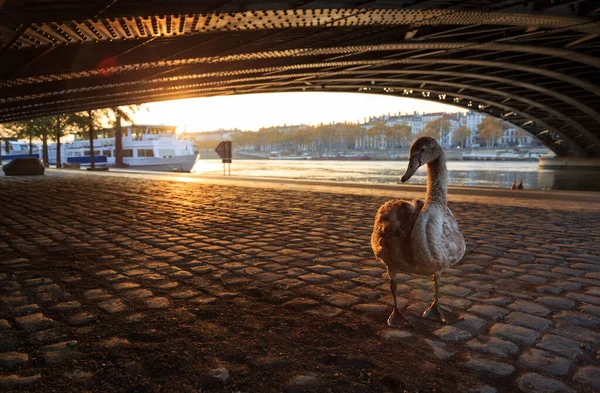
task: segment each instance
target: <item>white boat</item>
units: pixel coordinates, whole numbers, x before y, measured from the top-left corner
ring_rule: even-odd
[[[123,161],[126,167],[138,169],[160,171],[172,171],[189,172],[198,158],[194,150],[193,141],[177,139],[176,126],[160,125],[134,125],[123,127],[122,147]],[[115,166],[115,138],[113,129],[106,129],[97,132],[97,136],[94,140],[94,161],[96,166]],[[61,143],[61,163],[78,163],[82,166],[89,166],[91,162],[90,153],[90,142],[86,136],[78,136],[71,142]],[[56,164],[56,144],[51,144],[49,148],[49,164]]]
[[[6,164],[15,158],[28,157],[34,156],[32,157],[40,158],[39,148],[37,144],[33,144],[32,154],[30,156],[30,147],[28,142],[26,141],[13,140],[9,139],[3,139],[0,148],[1,164]]]

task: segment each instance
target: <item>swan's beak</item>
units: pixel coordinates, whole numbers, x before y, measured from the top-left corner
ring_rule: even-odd
[[[410,157],[408,167],[401,179],[403,183],[410,179],[421,165],[420,158],[420,153],[417,153]]]

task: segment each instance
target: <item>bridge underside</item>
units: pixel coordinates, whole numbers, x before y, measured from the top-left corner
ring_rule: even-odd
[[[191,1],[92,0],[88,1],[6,0],[0,9],[0,123],[66,112],[193,97],[255,93],[302,91],[356,92],[417,98],[446,103],[495,116],[530,132],[560,156],[600,157],[600,9],[596,1],[505,1],[469,0],[393,1]]]

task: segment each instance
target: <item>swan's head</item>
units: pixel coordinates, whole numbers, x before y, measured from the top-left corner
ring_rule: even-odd
[[[420,137],[414,141],[410,148],[409,157],[409,161],[408,168],[400,180],[404,183],[412,177],[419,167],[436,159],[443,153],[442,149],[438,142],[434,138],[428,137]]]

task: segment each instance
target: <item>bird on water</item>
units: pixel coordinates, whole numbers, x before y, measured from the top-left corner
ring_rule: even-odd
[[[511,187],[511,190],[516,190],[517,188],[516,180],[514,180]]]
[[[402,183],[408,181],[421,166],[427,164],[428,175],[427,190],[425,200],[415,199],[411,201],[403,200],[391,200],[382,205],[376,214],[371,241],[372,248],[377,259],[385,263],[390,279],[390,287],[394,302],[394,309],[388,320],[389,326],[400,325],[408,320],[398,308],[395,278],[398,272],[421,275],[433,275],[434,295],[429,307],[422,316],[445,324],[447,320],[439,305],[439,284],[441,272],[456,264],[463,258],[466,248],[465,242],[456,220],[447,206],[447,191],[448,177],[445,154],[437,141],[429,137],[420,137],[411,144],[408,167],[401,179]]]
[[[524,188],[523,185],[523,180],[520,180],[520,182],[518,186],[517,187],[518,190],[522,190]]]

